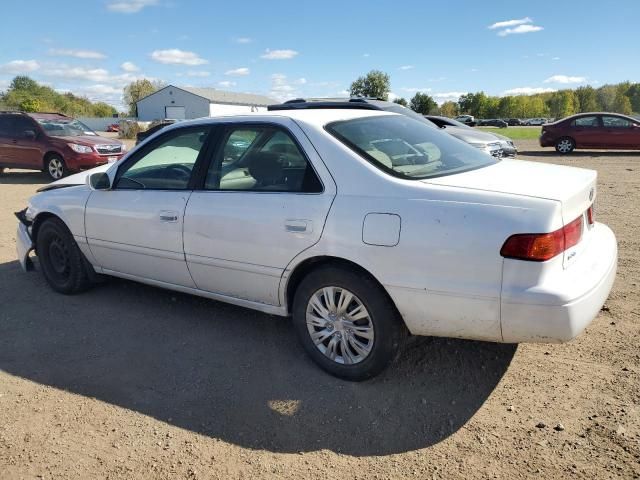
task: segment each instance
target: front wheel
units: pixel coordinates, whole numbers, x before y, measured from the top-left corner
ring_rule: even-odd
[[[396,356],[405,333],[405,328],[397,311],[384,290],[367,275],[337,266],[326,266],[312,272],[301,283],[296,292],[293,307],[293,320],[296,331],[305,349],[315,363],[330,374],[350,381],[361,381],[377,375],[391,363]]]
[[[575,146],[575,142],[570,137],[564,137],[557,140],[555,147],[556,151],[561,154],[569,154],[574,150]]]
[[[63,222],[56,218],[51,218],[44,221],[37,231],[36,251],[42,271],[46,281],[55,291],[65,294],[72,294],[80,292],[88,288],[91,284],[89,266],[73,237],[71,233]]]
[[[67,173],[67,169],[63,158],[58,155],[50,155],[45,162],[45,171],[52,180],[58,180],[64,177]]]

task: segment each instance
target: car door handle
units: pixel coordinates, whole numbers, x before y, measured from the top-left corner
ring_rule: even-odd
[[[170,211],[161,211],[159,217],[161,222],[170,222],[170,223],[179,221],[178,220],[178,212]]]
[[[310,233],[312,230],[312,225],[311,221],[305,220],[301,220],[294,219],[290,220],[285,220],[285,231],[293,233]]]

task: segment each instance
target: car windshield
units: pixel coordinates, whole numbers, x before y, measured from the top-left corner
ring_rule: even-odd
[[[96,136],[97,134],[88,127],[78,120],[56,119],[49,119],[41,118],[37,120],[48,135],[61,137],[72,136]]]
[[[382,170],[397,177],[415,179],[424,179],[454,174],[476,169],[497,163],[495,158],[439,130],[429,127],[422,122],[401,115],[385,115],[334,122],[327,125],[326,130],[335,137],[364,158]]]

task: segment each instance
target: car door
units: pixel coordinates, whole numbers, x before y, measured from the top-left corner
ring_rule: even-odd
[[[110,190],[93,190],[86,205],[85,226],[89,247],[99,266],[117,274],[193,288],[195,285],[189,273],[184,257],[182,236],[184,211],[192,191],[192,180],[197,167],[206,155],[211,126],[199,126],[173,129],[163,134],[135,153],[119,166]]]
[[[281,124],[236,122],[228,124],[221,135],[201,188],[191,195],[185,214],[184,237],[185,255],[190,272],[198,288],[214,293],[270,305],[279,305],[279,284],[284,270],[294,257],[317,242],[320,238],[328,212],[336,192],[335,183],[311,144],[299,127],[290,119],[283,119]]]
[[[570,135],[574,140],[578,148],[583,147],[598,146],[607,140],[603,136],[603,130],[599,116],[595,115],[590,115],[588,116],[579,117],[572,121],[570,125]]]
[[[627,148],[637,148],[640,146],[640,142],[638,142],[638,130],[634,128],[634,122],[629,119],[623,117],[611,115],[603,115],[602,118],[603,128],[607,146],[611,148],[618,148],[622,149]]]
[[[37,169],[42,169],[43,165],[43,154],[39,144],[41,133],[40,128],[36,125],[34,120],[25,115],[14,114],[8,116],[9,120],[8,138],[3,141],[4,156],[7,163],[18,168]]]

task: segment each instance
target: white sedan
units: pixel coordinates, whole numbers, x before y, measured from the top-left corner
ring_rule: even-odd
[[[358,109],[301,109],[266,115],[219,117],[180,123],[158,132],[116,163],[53,182],[31,198],[27,209],[18,213],[17,247],[19,260],[26,271],[34,266],[29,252],[35,249],[41,270],[52,289],[70,295],[88,288],[97,275],[110,275],[227,302],[275,315],[290,316],[304,348],[315,362],[333,375],[357,381],[376,375],[394,358],[406,334],[464,338],[500,342],[563,342],[574,338],[596,317],[614,282],[617,262],[616,238],[608,227],[595,221],[596,171],[522,161],[496,159],[448,135],[402,115]]]

